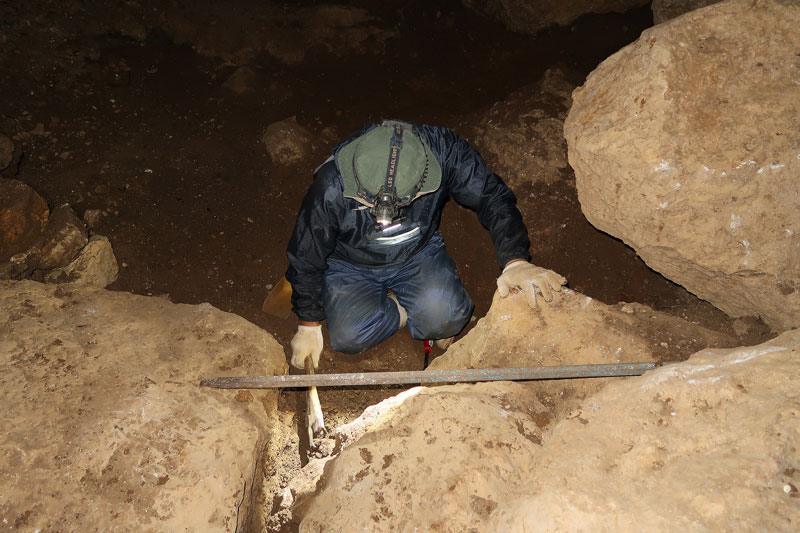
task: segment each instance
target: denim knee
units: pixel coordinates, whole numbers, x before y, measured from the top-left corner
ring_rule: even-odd
[[[467,323],[474,309],[474,304],[465,293],[461,298],[444,298],[440,296],[425,297],[415,305],[414,316],[409,311],[409,320],[410,328],[416,338],[433,339],[447,338],[458,334]]]
[[[377,310],[370,316],[364,316],[359,320],[347,320],[348,314],[344,314],[343,319],[328,319],[328,328],[331,346],[337,352],[352,354],[365,351],[377,345],[393,334],[397,329],[398,316],[388,316],[381,310]]]
[[[349,354],[354,354],[362,352],[372,347],[358,343],[354,337],[329,330],[331,347],[334,351]]]

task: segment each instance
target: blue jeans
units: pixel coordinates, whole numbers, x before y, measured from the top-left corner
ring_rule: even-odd
[[[411,259],[401,266],[385,268],[362,268],[337,259],[329,259],[324,281],[322,297],[332,349],[339,352],[356,353],[370,349],[385,340],[398,330],[399,318],[397,307],[386,295],[390,288],[408,314],[407,325],[414,339],[438,339],[451,337],[459,333],[467,323],[474,309],[474,305],[459,279],[454,262],[446,252],[442,236],[436,233],[429,243]]]

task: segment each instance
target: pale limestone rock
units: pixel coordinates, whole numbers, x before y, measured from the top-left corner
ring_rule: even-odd
[[[794,330],[758,347],[704,350],[685,362],[669,365],[638,377],[617,379],[551,424],[548,409],[539,402],[531,386],[518,383],[492,383],[411,389],[374,407],[348,428],[341,453],[326,464],[317,496],[296,502],[295,513],[301,520],[300,531],[472,531],[478,533],[504,531],[793,531],[800,518],[800,501],[796,488],[800,482],[800,397],[795,383],[800,379],[800,332]]]
[[[198,387],[199,379],[224,375],[283,374],[287,367],[282,348],[269,334],[238,316],[220,311],[209,305],[179,305],[160,299],[69,284],[45,285],[30,281],[0,281],[0,402],[4,428],[0,436],[0,477],[3,481],[0,515],[20,531],[235,531],[238,507],[240,526],[247,514],[256,459],[270,435],[276,394],[252,391],[253,402],[237,402],[235,392]]]
[[[431,531],[453,532],[478,530],[513,487],[526,484],[526,471],[518,467],[521,461],[526,461],[537,453],[541,443],[541,431],[535,422],[537,413],[546,409],[521,385],[507,382],[498,384],[458,385],[434,388],[416,388],[404,393],[385,408],[377,408],[363,434],[326,465],[320,494],[309,501],[298,503],[297,511],[303,515],[300,531]]]
[[[459,368],[509,368],[529,366],[550,366],[646,362],[683,359],[705,347],[730,347],[736,344],[735,339],[673,316],[652,310],[646,306],[629,304],[610,306],[564,287],[561,293],[556,293],[551,304],[540,300],[536,310],[530,309],[523,294],[512,294],[503,299],[496,293],[489,312],[466,335],[430,364],[432,370]],[[553,411],[554,417],[572,409],[578,400],[596,392],[608,379],[564,380],[535,382],[530,385]]]
[[[584,214],[594,226],[624,240],[653,268],[732,316],[758,316],[777,331],[800,326],[800,219],[798,212],[800,161],[800,31],[800,4],[767,0],[731,0],[694,11],[644,32],[640,39],[603,62],[573,94],[574,103],[565,124],[570,163],[575,170],[579,197]]]
[[[67,266],[49,271],[44,277],[48,281],[58,282],[65,280],[79,284],[85,284],[103,288],[116,281],[119,269],[118,264],[111,245],[107,237],[95,235],[91,237],[88,243],[80,252],[78,256]]]
[[[474,143],[489,164],[513,190],[527,183],[552,183],[559,180],[568,168],[566,142],[563,136],[563,123],[571,102],[571,92],[575,87],[559,70],[548,70],[540,81],[515,92],[504,100],[493,105],[488,111],[477,118]]]
[[[796,531],[800,520],[800,499],[796,487],[800,486],[800,394],[796,385],[800,375],[800,331],[792,331],[759,346],[726,350],[704,350],[686,361],[653,371],[641,377],[612,383],[582,405],[579,416],[561,421],[545,437],[525,486],[519,486],[519,495],[502,501],[487,530],[526,531]]]
[[[467,7],[501,22],[510,30],[522,33],[534,34],[544,28],[557,25],[563,26],[567,25],[583,15],[591,13],[598,13],[623,12],[647,4],[642,0],[575,0],[567,2],[556,0],[462,0],[462,4]]]
[[[293,116],[282,121],[270,124],[266,129],[262,137],[263,142],[273,162],[282,165],[290,165],[298,162],[310,155],[313,148],[313,142],[311,134],[307,129],[297,123],[296,118]]]

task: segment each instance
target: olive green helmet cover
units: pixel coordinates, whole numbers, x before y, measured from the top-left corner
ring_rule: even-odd
[[[336,159],[337,166],[343,178],[345,197],[353,199],[372,208],[372,200],[384,184],[386,178],[391,142],[395,126],[403,126],[402,147],[398,155],[395,185],[397,196],[402,199],[414,194],[413,200],[423,195],[436,191],[441,183],[442,172],[440,164],[425,141],[418,136],[412,125],[395,121],[385,121],[344,146],[337,152]],[[359,183],[370,195],[359,195]],[[415,189],[420,180],[424,180],[416,194]]]

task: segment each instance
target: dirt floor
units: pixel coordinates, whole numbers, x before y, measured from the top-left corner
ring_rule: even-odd
[[[95,232],[109,237],[121,267],[118,280],[108,289],[147,295],[167,295],[173,303],[207,303],[237,314],[269,331],[287,349],[297,321],[271,318],[260,311],[269,286],[281,277],[286,267],[285,248],[314,167],[326,158],[332,143],[321,142],[313,156],[289,169],[273,165],[260,139],[265,127],[291,116],[315,134],[330,126],[341,139],[366,121],[393,118],[450,126],[469,139],[471,132],[464,119],[539,78],[548,67],[562,66],[581,77],[653,23],[649,6],[623,15],[586,16],[570,27],[546,31],[535,37],[514,34],[465,10],[459,1],[386,3],[366,0],[349,4],[365,7],[380,25],[396,32],[380,54],[357,54],[342,58],[316,47],[296,66],[285,65],[264,52],[250,61],[257,91],[236,95],[223,85],[236,69],[217,58],[201,55],[190,44],[175,44],[163,31],[150,31],[142,42],[117,34],[71,33],[69,40],[57,29],[69,23],[71,5],[102,18],[102,10],[78,3],[37,2],[26,6],[0,5],[0,32],[15,30],[0,38],[1,132],[16,139],[15,161],[0,176],[21,180],[39,192],[52,208],[68,202],[80,216],[88,208],[106,212]],[[731,319],[646,267],[626,245],[592,228],[580,212],[572,176],[554,186],[528,186],[516,191],[531,232],[533,262],[565,274],[570,287],[605,302],[636,301],[719,330],[730,331]],[[491,242],[473,214],[452,203],[445,210],[442,233],[481,318],[488,310],[498,271]],[[321,372],[422,369],[423,347],[404,330],[377,348],[356,356],[335,355],[326,347]],[[391,389],[320,391],[329,426],[350,420],[365,407],[395,392]],[[296,392],[284,393],[281,407],[288,424],[302,400]],[[756,323],[753,337],[768,335],[768,331]]]

